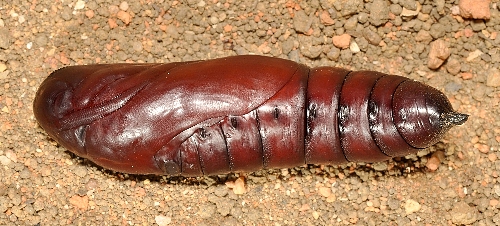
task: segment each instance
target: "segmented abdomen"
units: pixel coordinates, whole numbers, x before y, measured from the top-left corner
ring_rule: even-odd
[[[285,168],[308,164],[341,164],[350,161],[359,161],[370,162],[381,161],[394,157],[414,153],[419,150],[408,145],[395,129],[392,119],[392,108],[391,101],[398,85],[408,79],[398,76],[392,76],[370,71],[352,72],[339,68],[323,67],[310,70],[303,70],[298,73],[275,95],[258,107],[245,115],[237,116],[228,116],[212,125],[198,128],[181,146],[177,159],[163,159],[159,163],[170,164],[177,169],[168,173],[174,175],[180,173],[184,175],[217,174],[242,171],[254,171],[264,168]],[[390,134],[384,134],[383,131],[393,129]]]

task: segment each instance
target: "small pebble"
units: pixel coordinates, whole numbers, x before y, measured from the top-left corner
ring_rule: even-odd
[[[339,36],[335,36],[331,39],[333,40],[333,44],[337,47],[341,49],[345,49],[349,48],[350,44],[351,36],[348,34],[344,34]]]
[[[493,69],[490,69],[487,75],[486,85],[492,87],[500,87],[500,70],[496,68],[491,68]]]
[[[332,47],[334,48],[331,48],[329,52],[327,54],[328,59],[332,60],[333,61],[337,61],[340,55],[340,50],[338,48]]]
[[[332,194],[328,196],[326,200],[328,203],[331,203],[336,201],[337,199],[337,197],[333,194]]]
[[[331,25],[335,24],[335,20],[333,20],[330,16],[330,15],[327,11],[323,11],[320,13],[320,17],[321,23],[323,23],[325,25]]]
[[[124,24],[128,25],[130,22],[132,18],[131,17],[130,13],[123,11],[119,11],[117,14],[117,18],[121,20]]]
[[[40,172],[42,176],[46,177],[51,175],[51,168],[49,167],[43,167]]]
[[[489,147],[488,145],[482,144],[475,144],[474,147],[478,149],[481,153],[487,154],[488,153],[490,148]]]
[[[309,16],[302,10],[301,10],[297,12],[296,13],[293,19],[293,24],[296,31],[302,33],[307,33],[309,30],[311,26],[312,22],[309,18]]]
[[[329,197],[332,193],[331,189],[328,187],[320,187],[318,190],[319,194],[323,196],[324,197]]]
[[[441,40],[437,40],[431,43],[431,44],[428,62],[428,67],[431,69],[435,69],[439,68],[450,55],[450,51],[447,45],[448,45],[445,41]]]
[[[369,29],[364,29],[363,33],[363,37],[371,44],[377,46],[379,45],[382,40],[382,38],[375,32]]]
[[[477,58],[483,54],[481,50],[478,49],[474,51],[469,53],[469,54],[466,60],[469,61],[471,61]]]
[[[495,194],[498,196],[500,196],[500,185],[496,184],[498,185],[494,185],[493,189]]]
[[[404,207],[405,209],[406,214],[411,214],[420,210],[421,209],[421,205],[416,201],[412,199],[408,199],[405,203]]]
[[[127,11],[129,7],[128,3],[126,2],[121,2],[119,6],[120,9],[124,11]]]
[[[422,7],[419,2],[415,4],[416,6],[412,9],[404,7],[403,8],[401,14],[401,16],[408,17],[413,17],[418,15]]]
[[[159,215],[155,216],[155,221],[157,225],[158,223],[158,226],[164,226],[169,225],[172,221],[173,220],[169,217],[162,215]]]
[[[76,10],[80,10],[84,8],[85,6],[85,1],[79,0],[78,0],[75,5],[74,8]]]
[[[349,48],[353,53],[357,53],[360,52],[360,48],[359,47],[355,41],[352,41],[349,47]]]
[[[353,16],[347,20],[344,25],[344,28],[347,30],[355,30],[357,28],[358,22],[358,18],[357,16]]]
[[[437,23],[431,25],[430,30],[429,32],[431,36],[435,39],[437,39],[443,37],[446,33],[446,29],[444,25]]]
[[[407,16],[408,15],[403,15],[402,12],[404,11],[403,7],[399,6],[401,5],[396,4],[392,4],[390,7],[390,12],[397,16],[399,15],[403,16]],[[417,15],[416,13],[415,15]]]
[[[490,19],[490,4],[491,0],[460,0],[459,4],[460,14],[461,16],[465,18],[480,19]]]
[[[7,157],[2,155],[1,157],[0,155],[0,163],[5,166],[8,166],[12,161],[8,158]]]
[[[426,166],[430,171],[434,171],[437,170],[440,164],[440,161],[438,157],[436,156],[431,156],[428,160],[426,164]]]
[[[459,60],[453,57],[450,57],[447,62],[446,65],[446,69],[449,73],[453,75],[457,75],[460,71],[461,68],[461,64]]]
[[[246,192],[245,186],[245,182],[243,178],[241,177],[237,179],[234,182],[230,181],[231,182],[226,182],[226,185],[227,187],[232,189],[234,193],[238,195],[243,194]]]
[[[385,23],[389,18],[389,9],[388,2],[385,0],[374,0],[371,5],[371,6],[369,10],[370,14],[370,18],[369,20],[371,24],[375,26],[379,26]]]
[[[454,206],[450,212],[452,219],[451,219],[454,224],[463,225],[468,225],[474,223],[477,219],[477,210],[469,205],[463,201],[458,201]]]
[[[459,76],[464,80],[468,80],[473,78],[473,74],[468,72],[463,72],[465,73],[460,73]]]
[[[85,15],[88,17],[86,18],[92,19],[93,18],[95,14],[93,10],[87,10],[85,13]]]
[[[69,203],[76,207],[77,208],[84,210],[87,210],[88,208],[89,201],[87,196],[83,196],[83,197],[78,195],[74,195],[69,199]]]
[[[491,153],[488,155],[488,159],[492,162],[495,162],[497,159],[497,155],[495,153]]]
[[[318,219],[320,216],[319,212],[315,211],[312,213],[314,219]]]

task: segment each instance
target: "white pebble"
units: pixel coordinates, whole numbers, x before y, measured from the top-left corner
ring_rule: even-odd
[[[320,217],[320,213],[316,211],[315,210],[312,214],[314,219],[318,219]]]
[[[25,22],[25,17],[22,15],[18,17],[18,22],[22,24],[23,23]]]
[[[5,156],[1,155],[3,156],[0,156],[0,163],[5,166],[9,165],[11,162],[11,160]]]
[[[350,47],[351,52],[356,53],[360,52],[360,49],[356,42],[352,41],[350,44],[349,49]]]
[[[471,61],[483,54],[481,51],[481,50],[478,49],[474,51],[469,53],[469,55],[466,60],[469,61]]]
[[[163,215],[157,215],[159,216],[155,216],[155,220],[156,224],[160,225],[158,226],[163,226],[167,225],[171,223],[171,218]]]
[[[454,5],[456,6],[453,6],[450,8],[452,15],[456,15],[460,14],[460,10],[458,5]]]
[[[78,0],[75,5],[74,8],[75,10],[79,10],[84,8],[85,6],[85,1],[79,0]]]
[[[408,199],[405,204],[404,206],[406,214],[410,214],[419,211],[421,209],[421,205],[416,201],[411,199]]]
[[[127,11],[129,7],[128,3],[124,1],[125,2],[122,2],[119,6],[120,9],[124,11]]]

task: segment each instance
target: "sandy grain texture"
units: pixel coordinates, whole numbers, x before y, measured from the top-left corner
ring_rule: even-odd
[[[2,0],[0,7],[0,225],[303,225],[500,225],[499,201],[500,83],[500,17],[498,0],[480,1],[473,5],[467,1],[391,0],[355,1],[333,0],[242,0],[145,0],[129,1],[77,0],[39,1]],[[472,115],[465,125],[452,129],[443,141],[417,155],[375,164],[351,164],[339,166],[306,166],[290,169],[262,171],[243,175],[225,175],[216,177],[184,178],[126,175],[105,170],[73,155],[53,141],[37,124],[32,112],[32,103],[38,86],[53,70],[68,65],[127,62],[169,62],[208,59],[239,54],[258,54],[290,59],[311,66],[337,66],[357,70],[366,69],[407,76],[440,89],[449,97],[456,110]],[[244,175],[246,192],[238,195],[225,183],[234,181]]]

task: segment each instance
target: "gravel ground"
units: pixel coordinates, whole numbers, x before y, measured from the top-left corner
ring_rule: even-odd
[[[4,0],[0,5],[0,225],[182,225],[469,225],[500,225],[499,145],[500,139],[500,70],[500,23],[499,2],[462,0],[352,0],[271,0],[267,2],[255,0],[186,0],[176,1],[158,0],[122,1],[84,0],[36,1]],[[456,110],[472,115],[467,123],[450,131],[443,141],[416,155],[375,164],[350,164],[338,166],[304,166],[291,169],[269,170],[241,175],[234,174],[199,178],[172,178],[121,174],[103,169],[84,159],[79,158],[57,144],[38,126],[32,112],[32,103],[38,86],[53,70],[68,65],[127,62],[168,62],[207,59],[239,54],[258,54],[290,59],[312,67],[329,65],[358,70],[366,69],[407,76],[440,89],[449,97]],[[242,181],[246,182],[244,194],[239,189]]]

